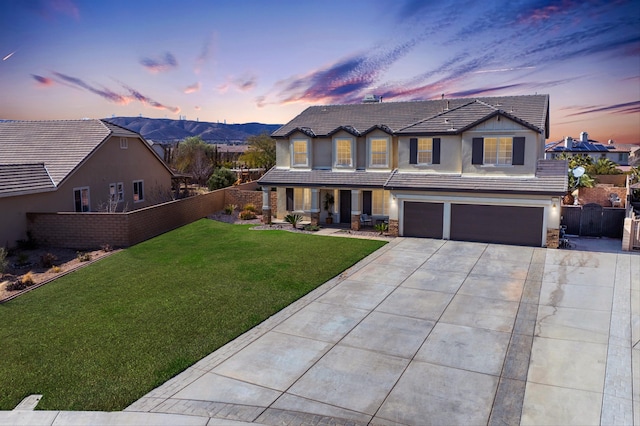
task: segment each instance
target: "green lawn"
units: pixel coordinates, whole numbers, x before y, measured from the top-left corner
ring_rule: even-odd
[[[385,242],[344,238],[323,237],[282,231],[251,231],[248,226],[226,224],[209,220],[201,220],[113,255],[0,306],[0,410],[10,410],[28,394],[44,394],[37,409],[76,410],[120,410],[195,362],[275,313],[382,246]]]

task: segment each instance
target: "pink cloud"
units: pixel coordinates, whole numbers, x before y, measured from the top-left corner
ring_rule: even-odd
[[[163,56],[155,58],[142,58],[139,63],[149,71],[153,73],[163,72],[168,71],[172,69],[177,68],[178,64],[176,59],[174,55],[170,52],[166,52]]]
[[[51,86],[55,83],[52,79],[45,77],[33,74],[32,73],[32,77],[38,84],[38,86],[45,87]]]
[[[193,84],[186,87],[183,92],[186,94],[194,93],[199,91],[201,88],[201,83],[199,82],[197,82]]]

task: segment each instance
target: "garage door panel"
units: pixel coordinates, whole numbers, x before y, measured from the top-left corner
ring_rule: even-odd
[[[450,239],[455,240],[534,246],[540,246],[542,234],[544,209],[539,207],[499,206],[466,204],[451,204],[451,222]]]
[[[403,236],[411,237],[442,238],[443,234],[443,219],[444,203],[410,202],[406,201],[404,204]]]

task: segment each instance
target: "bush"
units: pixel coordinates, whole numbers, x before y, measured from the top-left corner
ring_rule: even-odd
[[[244,206],[244,210],[247,210],[256,213],[258,212],[256,206],[254,204],[250,203],[249,203]]]
[[[379,223],[374,226],[374,229],[379,232],[380,236],[381,235],[388,230],[388,224],[384,223]]]
[[[242,210],[244,211],[240,212],[239,217],[241,220],[249,220],[254,219],[257,217],[255,213],[253,211],[247,210]]]
[[[77,259],[82,262],[86,262],[91,260],[92,258],[91,254],[89,253],[81,252],[77,252]]]
[[[22,278],[11,283],[5,288],[9,291],[23,290],[30,286],[34,284],[32,272],[27,272]]]
[[[56,273],[58,273],[62,272],[62,268],[59,266],[53,266],[50,271],[50,272],[58,274]]]
[[[24,290],[27,286],[23,284],[21,280],[17,280],[10,283],[6,286],[6,290],[9,291],[15,291]]]
[[[207,185],[210,190],[214,190],[231,186],[236,182],[237,178],[235,173],[229,169],[225,168],[219,168],[211,175],[207,183]]]
[[[229,215],[233,214],[233,213],[237,207],[237,206],[233,204],[229,204],[225,206],[224,209],[225,214]]]
[[[45,268],[51,268],[56,260],[57,260],[57,257],[53,254],[48,252],[42,255],[41,254],[40,262],[42,267]]]
[[[309,224],[304,226],[304,230],[307,231],[315,232],[320,230],[320,227],[316,225],[313,225]]]
[[[106,243],[102,245],[101,246],[101,250],[104,252],[109,252],[113,251],[113,247],[110,244]]]
[[[7,250],[3,247],[1,247],[0,250],[0,278],[3,276],[6,269],[8,265],[8,260],[6,259],[8,254]]]
[[[289,223],[295,228],[297,228],[298,223],[302,221],[302,216],[298,214],[289,214],[284,217],[285,222]]]

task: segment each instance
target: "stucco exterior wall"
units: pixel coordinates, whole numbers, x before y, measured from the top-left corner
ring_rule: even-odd
[[[412,172],[441,173],[462,173],[461,146],[461,138],[458,136],[435,136],[441,138],[440,147],[440,164],[426,165],[420,165],[410,164],[410,141],[411,137],[400,137],[398,143],[398,167],[399,171]]]

